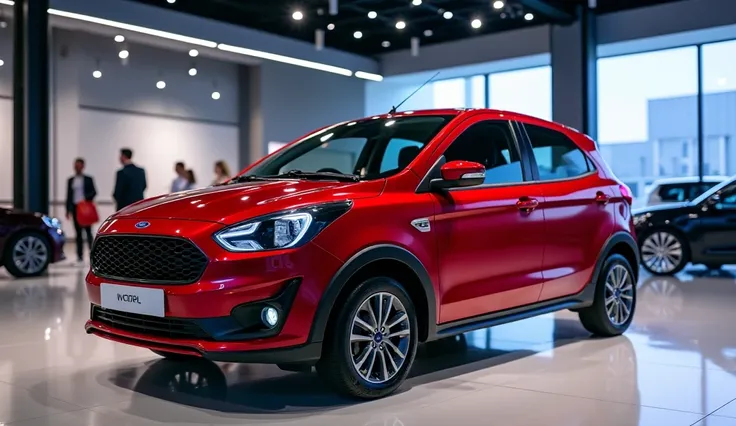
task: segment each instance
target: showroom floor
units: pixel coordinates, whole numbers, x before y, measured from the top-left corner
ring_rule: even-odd
[[[82,269],[64,265],[52,268],[47,278],[14,281],[0,270],[0,321],[0,424],[19,425],[85,426],[90,425],[297,425],[304,426],[535,425],[567,425],[736,426],[736,268],[713,275],[694,269],[675,278],[643,277],[635,322],[626,336],[605,340],[590,339],[580,327],[574,314],[564,312],[478,332],[421,347],[411,378],[399,394],[379,401],[362,404],[333,397],[314,374],[284,373],[272,366],[199,363],[183,364],[164,361],[146,350],[113,343],[85,334],[82,326],[89,312]]]

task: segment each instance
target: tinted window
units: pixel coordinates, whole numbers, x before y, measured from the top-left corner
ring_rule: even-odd
[[[691,185],[685,184],[667,184],[661,186],[658,192],[659,197],[661,201],[666,202],[682,202],[687,200],[687,188]]]
[[[736,209],[736,185],[731,185],[733,186],[727,188],[722,191],[720,195],[721,199],[719,203],[719,208],[732,209]]]
[[[486,169],[485,184],[515,183],[524,181],[519,157],[508,122],[496,121],[486,121],[474,124],[463,132],[444,153],[447,162],[457,160],[477,162],[484,165]]]
[[[592,170],[592,165],[584,154],[571,139],[559,132],[541,127],[526,124],[525,127],[531,143],[538,168],[541,181],[573,177],[585,174]]]
[[[424,144],[420,142],[396,138],[395,139],[391,139],[385,149],[381,162],[380,169],[380,173],[399,168],[399,160],[402,155],[408,157],[409,153],[413,153],[412,159],[418,154]]]

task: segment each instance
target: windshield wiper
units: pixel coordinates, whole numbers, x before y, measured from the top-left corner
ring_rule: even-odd
[[[224,184],[232,184],[252,181],[273,180],[280,179],[274,176],[268,176],[246,175],[241,175],[236,177],[235,177],[229,181]]]
[[[289,177],[309,179],[328,179],[341,181],[346,182],[357,182],[361,179],[357,176],[352,174],[347,174],[331,172],[306,172],[299,170],[290,170],[290,171],[277,175],[279,177]]]

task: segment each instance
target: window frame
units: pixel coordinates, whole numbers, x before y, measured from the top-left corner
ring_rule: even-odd
[[[587,151],[579,146],[577,142],[562,131],[536,123],[530,123],[516,120],[524,141],[531,166],[532,175],[535,183],[549,183],[569,181],[587,178],[598,174],[598,169],[596,164],[590,157]],[[558,133],[568,139],[582,154],[589,169],[587,172],[576,176],[552,179],[541,179],[537,162],[533,152],[533,146],[529,137],[526,126],[534,126]]]
[[[468,129],[477,124],[484,122],[492,122],[505,124],[508,126],[512,139],[513,148],[517,149],[522,175],[522,181],[518,182],[492,183],[466,187],[448,188],[447,192],[478,190],[519,186],[536,183],[534,179],[532,165],[530,161],[528,148],[524,142],[520,127],[515,120],[501,118],[495,115],[479,115],[469,117],[459,123],[455,129],[459,132],[453,137],[451,141],[445,140],[434,150],[434,153],[441,152],[420,182],[414,193],[427,193],[432,192],[430,184],[431,180],[441,178],[440,168],[447,162],[444,155],[448,148]]]

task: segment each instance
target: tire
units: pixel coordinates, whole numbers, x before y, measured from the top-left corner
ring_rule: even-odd
[[[171,352],[162,351],[156,350],[151,349],[152,352],[168,360],[181,362],[192,361],[200,361],[203,359],[193,355],[189,355]]]
[[[331,330],[324,343],[322,358],[317,364],[318,373],[339,395],[366,400],[381,398],[389,395],[398,389],[407,377],[416,355],[418,332],[416,312],[411,299],[398,282],[388,277],[373,277],[363,282],[351,292],[333,319],[334,323],[330,325]],[[379,302],[385,311],[389,305],[388,311],[374,321],[367,310],[372,307],[377,317]],[[379,333],[369,332],[365,326],[381,322],[385,323],[383,333],[379,327]],[[387,332],[392,332],[394,337],[385,337]],[[361,340],[356,340],[353,336],[359,336]]]
[[[33,232],[20,232],[11,238],[5,250],[4,264],[8,272],[12,275],[19,278],[29,277],[33,277],[41,275],[46,271],[51,261],[52,255],[50,244],[43,235]],[[28,257],[24,257],[21,253],[28,253]],[[27,258],[28,264],[23,260]],[[16,260],[20,261],[16,265]],[[20,260],[16,256],[20,256]]]
[[[607,258],[596,283],[594,302],[590,307],[584,308],[579,311],[579,318],[584,328],[596,336],[607,337],[618,336],[627,330],[633,319],[636,307],[637,283],[633,281],[635,276],[632,267],[626,258],[618,254],[613,254]],[[615,297],[608,306],[606,300]],[[628,315],[624,318],[623,314],[628,310]]]
[[[640,240],[641,264],[651,274],[660,276],[673,275],[681,271],[687,264],[690,260],[690,250],[689,245],[685,238],[677,232],[669,229],[655,229],[646,233]],[[672,250],[669,256],[662,256],[657,254],[657,249],[666,250]],[[674,263],[666,259],[675,259]]]

